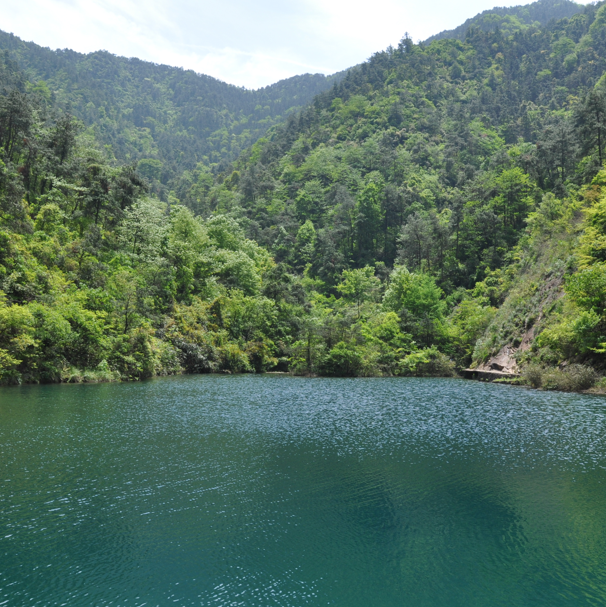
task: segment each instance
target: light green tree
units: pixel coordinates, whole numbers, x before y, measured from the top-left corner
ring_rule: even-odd
[[[362,302],[374,299],[380,285],[380,280],[374,276],[374,268],[369,266],[360,269],[348,270],[342,271],[342,282],[337,286],[337,290],[343,294],[345,298],[353,302],[357,305],[358,319],[360,316],[360,310]]]
[[[316,241],[316,231],[311,220],[308,219],[299,229],[296,238],[295,246],[296,250],[297,260],[303,268],[312,261],[313,254]]]

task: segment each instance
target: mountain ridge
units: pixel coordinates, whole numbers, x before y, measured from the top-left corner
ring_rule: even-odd
[[[567,0],[539,0],[529,4],[510,7],[495,7],[484,11],[469,19],[453,30],[445,30],[426,39],[424,43],[428,44],[436,40],[451,38],[463,40],[470,28],[477,27],[484,31],[494,31],[497,27],[508,32],[513,29],[534,24],[545,26],[549,21],[565,18],[569,18],[583,10],[583,5]]]
[[[31,42],[26,42],[11,34],[0,32],[0,47],[17,63],[33,86],[38,88],[54,106],[72,113],[95,131],[95,135],[103,144],[111,146],[116,158],[122,161],[138,161],[145,158],[163,163],[158,170],[158,186],[201,161],[209,165],[234,158],[263,134],[267,128],[311,101],[317,94],[345,75],[341,73],[330,76],[311,74],[295,76],[253,91],[225,83],[215,78],[189,70],[114,55],[104,50],[86,54],[67,49],[54,51]]]

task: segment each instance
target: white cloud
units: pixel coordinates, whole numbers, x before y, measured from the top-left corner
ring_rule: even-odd
[[[220,78],[226,74],[230,74],[229,81],[239,85],[247,85],[251,88],[273,83],[296,74],[307,73],[330,73],[335,71],[329,67],[306,64],[299,61],[294,57],[289,58],[290,54],[286,48],[271,55],[260,53],[248,53],[232,48],[212,49],[199,59],[192,58],[190,66],[198,72],[208,74]]]
[[[296,74],[311,72],[331,73],[357,64],[391,44],[395,45],[407,31],[415,40],[424,39],[442,30],[453,28],[477,13],[492,7],[494,3],[510,5],[529,3],[524,0],[463,0],[457,3],[447,0],[432,0],[422,3],[417,0],[295,0],[224,0],[220,3],[208,0],[2,0],[1,29],[50,48],[70,48],[83,53],[103,49],[116,54],[193,69],[241,86],[256,88]]]

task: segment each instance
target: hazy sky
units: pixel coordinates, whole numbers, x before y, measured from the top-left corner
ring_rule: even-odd
[[[116,54],[192,69],[241,86],[257,88],[293,75],[309,72],[333,73],[364,61],[373,53],[399,41],[407,31],[416,42],[445,29],[452,29],[477,13],[495,6],[529,4],[526,0],[374,0],[181,0],[0,0],[0,29],[51,48],[70,48],[84,53],[104,49]]]

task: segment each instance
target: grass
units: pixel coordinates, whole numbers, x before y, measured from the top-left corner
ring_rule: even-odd
[[[121,381],[121,376],[119,372],[111,370],[106,360],[102,361],[94,370],[83,370],[73,367],[69,367],[62,372],[61,379],[62,383],[108,383]]]

